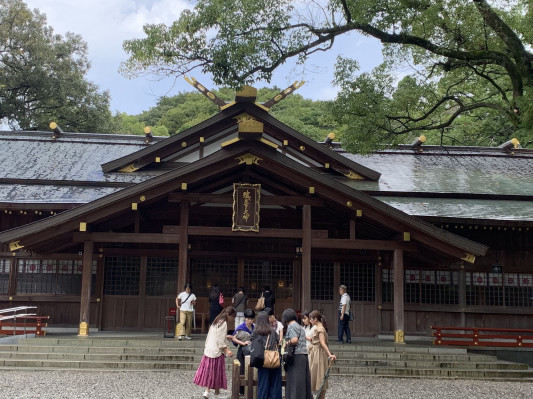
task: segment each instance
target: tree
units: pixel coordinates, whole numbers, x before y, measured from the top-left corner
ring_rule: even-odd
[[[87,57],[87,46],[80,36],[69,33],[63,37],[53,33],[53,29],[46,24],[46,17],[36,10],[31,12],[22,0],[0,0],[0,120],[5,118],[11,127],[30,130],[47,129],[50,122],[55,121],[66,131],[109,132],[111,124],[111,114],[109,108],[109,93],[105,92],[101,93],[96,85],[86,80],[85,76],[90,66]]]
[[[125,41],[124,48],[131,55],[123,67],[124,73],[135,76],[141,74],[184,75],[197,68],[212,75],[215,83],[236,87],[262,80],[271,81],[273,70],[292,58],[303,64],[313,53],[330,49],[336,37],[353,31],[378,39],[384,46],[384,63],[370,73],[357,75],[357,63],[350,59],[338,59],[337,64],[336,83],[342,88],[339,97],[331,109],[332,118],[343,125],[344,145],[351,150],[368,150],[384,144],[404,141],[424,133],[436,139],[492,140],[496,144],[508,139],[511,134],[524,135],[523,143],[533,139],[532,93],[533,75],[531,46],[533,42],[532,13],[527,0],[325,0],[321,2],[300,2],[288,0],[206,0],[198,3],[194,9],[186,11],[170,26],[155,24],[144,26],[147,38]],[[480,120],[494,120],[499,130],[492,128],[487,133],[477,129]],[[458,125],[474,126],[466,138],[460,136]],[[405,65],[412,71],[405,74]]]

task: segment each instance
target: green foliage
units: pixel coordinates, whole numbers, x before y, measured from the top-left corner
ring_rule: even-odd
[[[126,41],[123,46],[131,56],[123,66],[124,73],[130,76],[145,74],[168,75],[184,75],[198,67],[202,72],[212,74],[214,82],[235,88],[263,80],[269,81],[275,69],[292,58],[302,64],[315,52],[328,50],[337,36],[353,31],[376,38],[384,45],[384,63],[370,73],[358,74],[356,62],[345,58],[338,60],[336,82],[341,88],[338,98],[329,108],[329,122],[339,124],[345,146],[354,151],[366,151],[380,146],[409,141],[423,133],[436,142],[487,143],[498,144],[519,133],[527,137],[533,135],[531,125],[532,103],[525,100],[533,85],[533,27],[532,11],[528,0],[489,1],[485,0],[462,1],[396,0],[330,0],[324,2],[218,0],[204,0],[185,13],[171,26],[145,25],[146,38]]]
[[[105,92],[101,93],[95,85],[85,80],[85,75],[89,67],[87,56],[87,46],[80,36],[68,33],[65,37],[54,34],[52,28],[46,25],[46,17],[37,11],[32,11],[20,0],[0,0],[0,119],[6,119],[11,127],[32,130],[38,129],[47,130],[50,122],[55,120],[65,131],[86,132],[109,132],[111,128],[111,114],[109,110],[109,93]]]

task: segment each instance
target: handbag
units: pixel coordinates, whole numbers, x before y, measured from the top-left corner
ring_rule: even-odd
[[[277,349],[277,346],[276,348],[272,350],[268,349],[268,346],[269,340],[272,334],[270,334],[266,342],[264,352],[264,358],[263,367],[271,369],[280,367],[281,363],[280,362],[280,358],[279,353]]]
[[[259,298],[255,307],[255,310],[261,311],[261,310],[265,309],[265,299],[262,293],[260,298]]]
[[[284,352],[282,357],[283,359],[284,365],[291,365],[294,363],[295,351],[296,347],[298,343],[294,344],[289,344],[287,340],[284,348]],[[300,329],[299,335],[298,336],[298,340],[300,339],[301,333],[303,329]]]
[[[220,293],[219,296],[219,306],[220,304],[223,308],[224,304],[224,298],[222,293]]]
[[[351,311],[349,314],[349,321],[353,321],[354,319],[354,315]]]

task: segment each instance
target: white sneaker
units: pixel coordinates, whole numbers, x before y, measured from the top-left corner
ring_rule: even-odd
[[[225,394],[220,393],[217,395],[216,393],[213,397],[213,398],[218,399],[229,399],[229,396]]]
[[[204,398],[209,399],[213,398],[213,396],[211,392],[206,390],[205,392],[204,390],[203,397]]]
[[[192,338],[188,336],[185,336],[185,337],[187,340],[191,340]]]
[[[182,340],[182,336],[178,336],[178,340]]]

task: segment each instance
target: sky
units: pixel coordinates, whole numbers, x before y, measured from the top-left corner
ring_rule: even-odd
[[[177,19],[183,10],[191,7],[191,3],[183,0],[24,0],[30,9],[37,9],[47,16],[48,25],[52,27],[55,33],[64,34],[68,32],[79,33],[88,44],[88,56],[92,65],[86,78],[98,85],[101,90],[109,90],[111,97],[111,111],[135,115],[156,105],[157,100],[163,96],[172,96],[184,91],[195,90],[182,77],[159,80],[144,77],[129,80],[118,73],[119,65],[128,58],[122,47],[123,40],[145,37],[142,28],[146,23],[161,23],[170,24]],[[338,88],[332,86],[334,62],[338,54],[357,57],[361,67],[361,72],[369,71],[381,62],[381,45],[375,40],[355,34],[351,34],[337,39],[333,49],[313,56],[304,67],[298,67],[295,62],[286,64],[276,71],[271,83],[259,82],[254,85],[256,88],[277,86],[284,89],[297,80],[307,81],[297,92],[306,98],[317,100],[329,100],[335,97]],[[209,89],[216,89],[209,77],[197,70],[189,74]]]

